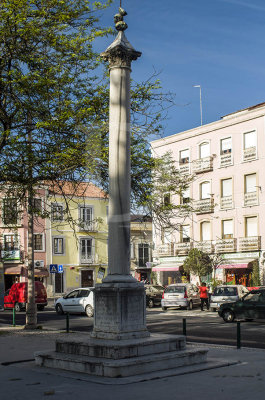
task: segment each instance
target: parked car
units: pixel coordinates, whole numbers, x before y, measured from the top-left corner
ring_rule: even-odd
[[[162,295],[165,289],[163,286],[157,285],[145,285],[146,293],[146,305],[150,308],[154,307],[155,305],[160,306],[161,306],[161,303]]]
[[[222,317],[225,322],[232,322],[236,319],[244,319],[250,321],[254,319],[265,319],[265,289],[256,289],[258,290],[253,290],[247,294],[241,299],[235,302],[229,303],[225,303],[221,305],[218,311],[219,316]]]
[[[93,287],[84,287],[82,288],[78,288],[73,290],[67,294],[60,298],[56,300],[55,305],[55,309],[57,313],[62,315],[66,312],[71,313],[86,313],[87,317],[92,317],[94,314],[94,302]]]
[[[6,291],[4,298],[4,309],[14,309],[18,312],[24,310],[26,307],[28,291],[28,282],[22,282],[20,283],[16,283],[12,285],[10,289]],[[45,288],[42,282],[35,281],[35,302],[37,305],[37,309],[40,311],[44,310],[44,308],[47,304],[47,293]]]
[[[168,307],[178,307],[188,309],[192,309],[194,305],[200,305],[200,298],[198,289],[195,285],[188,283],[180,283],[178,284],[172,284],[167,287],[164,292],[162,296],[161,304],[162,306],[162,310],[166,311]]]
[[[249,293],[249,291],[245,286],[241,285],[218,285],[214,290],[211,296],[210,303],[210,307],[211,311],[216,311],[219,307],[221,304],[229,302],[234,302],[242,298],[245,294]]]

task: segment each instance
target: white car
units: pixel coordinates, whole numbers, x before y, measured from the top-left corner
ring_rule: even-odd
[[[221,304],[235,302],[241,299],[245,294],[249,293],[248,289],[242,285],[220,285],[215,288],[213,294],[212,292],[210,303],[210,307],[211,311],[215,311],[220,308],[219,307]]]
[[[55,305],[55,309],[57,313],[62,315],[66,312],[71,313],[86,313],[87,317],[92,317],[94,314],[94,296],[92,287],[84,287],[82,288],[78,288],[73,290],[64,296],[56,300]]]

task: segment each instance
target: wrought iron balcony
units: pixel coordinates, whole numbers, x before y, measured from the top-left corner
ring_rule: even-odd
[[[232,165],[233,163],[232,153],[230,152],[222,154],[220,156],[220,165],[221,169],[222,167],[226,167]]]
[[[234,208],[233,197],[231,196],[224,196],[226,197],[221,197],[220,204],[220,209],[230,209]]]
[[[183,255],[188,254],[192,247],[192,242],[177,242],[179,243],[175,243],[175,255]]]
[[[213,169],[213,158],[214,157],[211,156],[207,157],[199,159],[193,161],[193,173],[197,173],[196,174],[205,172],[214,170]]]
[[[252,147],[250,147],[246,149],[244,149],[243,155],[243,159],[244,161],[248,161],[255,160],[256,158],[256,146]]]
[[[166,256],[173,256],[174,254],[174,243],[166,243],[168,244],[163,244],[158,246],[153,252],[153,257]]]
[[[255,192],[247,193],[244,194],[244,206],[253,206],[258,205],[258,194],[255,190]]]
[[[214,200],[212,196],[211,198],[203,199],[199,200],[194,202],[194,206],[196,214],[201,214],[210,213],[214,212]]]
[[[83,231],[96,232],[98,231],[98,223],[95,221],[91,221],[83,222],[85,221],[80,221],[79,224],[79,231]]]
[[[260,250],[261,246],[261,237],[259,236],[253,236],[251,237],[247,237],[239,238],[239,251],[253,251]]]
[[[179,168],[179,172],[184,175],[186,175],[190,174],[190,164],[188,160],[187,162],[186,162],[181,163],[180,161]]]
[[[237,247],[237,240],[233,238],[229,239],[221,239],[216,241],[215,250],[216,253],[223,253],[232,252],[236,251]]]
[[[202,251],[206,253],[213,253],[214,251],[214,246],[212,241],[203,241],[195,243],[195,248],[197,248],[197,249]]]

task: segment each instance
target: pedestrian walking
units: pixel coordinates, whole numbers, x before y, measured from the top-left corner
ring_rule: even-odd
[[[209,306],[208,291],[209,291],[208,287],[207,287],[205,282],[202,282],[201,286],[199,286],[200,297],[201,303],[201,311],[203,311],[204,304],[206,305],[207,309],[208,310],[209,310]]]

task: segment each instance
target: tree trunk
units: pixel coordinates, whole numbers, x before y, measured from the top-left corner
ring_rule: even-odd
[[[35,290],[34,267],[34,226],[33,203],[33,192],[29,193],[28,210],[28,268],[28,297],[26,307],[26,322],[25,329],[37,329],[37,310],[35,302]]]

